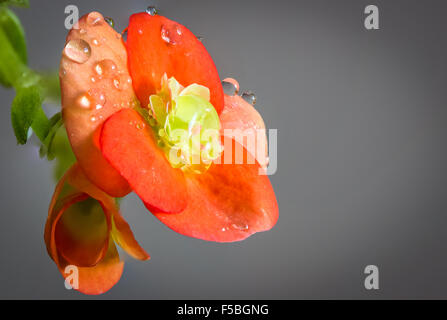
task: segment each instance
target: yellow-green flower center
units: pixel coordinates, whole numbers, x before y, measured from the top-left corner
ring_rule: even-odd
[[[213,161],[220,156],[222,149],[220,141],[220,123],[218,115],[210,101],[210,93],[207,87],[196,84],[189,85],[185,88],[172,77],[168,80],[166,74],[162,80],[161,90],[156,94],[150,96],[149,114],[150,118],[149,122],[155,131],[158,139],[159,146],[163,148],[172,166],[189,172],[200,173],[206,171]]]

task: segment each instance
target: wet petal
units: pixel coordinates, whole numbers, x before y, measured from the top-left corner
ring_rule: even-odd
[[[103,190],[113,196],[123,196],[130,192],[130,188],[124,179],[109,164],[103,157],[98,147],[97,137],[94,132],[110,115],[123,108],[132,107],[138,103],[133,90],[130,76],[127,70],[127,53],[120,35],[114,31],[99,13],[93,12],[80,19],[78,24],[68,34],[60,65],[60,75],[63,118],[72,147],[79,163],[88,178]]]
[[[244,146],[253,157],[260,163],[262,167],[266,167],[268,163],[268,145],[264,121],[258,111],[253,106],[238,95],[225,95],[225,107],[220,115],[221,127],[221,134],[234,139]],[[232,82],[238,89],[239,85],[235,79],[228,78],[223,81]]]
[[[149,97],[160,89],[160,81],[165,73],[169,77],[175,77],[184,87],[194,83],[205,86],[210,89],[211,102],[219,114],[223,108],[223,92],[221,82],[216,68],[213,61],[204,46],[190,30],[176,22],[159,15],[152,16],[146,13],[139,13],[131,16],[129,22],[127,44],[129,59],[129,67],[136,93],[142,105],[147,106],[149,102]]]
[[[274,226],[278,218],[278,206],[273,189],[267,176],[259,174],[260,167],[259,163],[251,164],[237,164],[237,150],[241,150],[243,159],[248,159],[247,151],[235,143],[232,149],[232,154],[228,155],[227,146],[221,158],[221,164],[213,164],[205,173],[197,175],[193,174],[186,176],[189,198],[187,207],[183,212],[176,214],[165,214],[155,212],[155,216],[173,230],[184,235],[210,241],[227,242],[242,240],[257,232],[269,230]],[[231,161],[233,164],[224,164]]]

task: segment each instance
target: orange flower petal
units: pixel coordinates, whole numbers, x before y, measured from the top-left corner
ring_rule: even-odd
[[[59,217],[55,222],[54,230],[55,244],[59,254],[63,256],[66,261],[79,267],[90,267],[95,265],[103,259],[107,251],[110,232],[111,232],[111,213],[107,210],[103,209],[97,201],[91,198],[87,198],[72,203],[59,212]]]
[[[113,225],[114,227],[112,235],[116,243],[120,245],[126,252],[134,258],[140,260],[146,260],[151,259],[149,255],[138,243],[135,239],[133,234],[128,224],[117,211],[113,216]]]
[[[117,169],[143,201],[148,209],[171,213],[180,212],[186,207],[187,193],[183,172],[179,169],[174,169],[167,160],[163,151],[158,146],[151,128],[145,122],[137,111],[126,109],[118,112],[109,118],[104,124],[101,136],[102,151],[106,159]]]
[[[173,230],[184,235],[201,239],[220,242],[229,242],[242,240],[257,232],[269,230],[274,226],[278,218],[278,206],[273,189],[267,176],[259,174],[261,168],[259,164],[236,164],[237,149],[243,151],[242,158],[248,159],[247,151],[235,142],[232,149],[232,164],[224,164],[226,151],[222,155],[220,164],[213,164],[206,173],[195,175],[186,175],[189,199],[187,208],[183,212],[176,214],[155,213],[156,217]]]
[[[129,58],[129,68],[133,81],[135,91],[142,105],[146,107],[149,102],[149,96],[160,89],[162,76],[166,73],[168,78],[173,77],[185,87],[194,83],[209,87],[211,97],[210,101],[219,114],[223,108],[223,91],[220,79],[214,62],[204,46],[191,31],[181,24],[159,15],[152,16],[146,13],[138,13],[131,16],[129,21],[127,43]]]
[[[62,178],[56,187],[50,207],[45,230],[45,240],[49,254],[55,262],[63,276],[67,276],[64,269],[69,265],[75,265],[79,271],[79,291],[88,294],[99,294],[108,290],[119,280],[124,265],[120,260],[113,241],[109,236],[113,235],[127,252],[141,260],[149,258],[148,254],[136,242],[129,227],[119,213],[114,199],[110,197],[96,187],[86,178],[78,164],[74,164]],[[86,210],[90,208],[91,203],[86,207],[75,207],[87,201],[98,201],[100,205],[87,215]],[[119,231],[112,233],[112,228]]]
[[[223,110],[219,117],[221,122],[221,134],[232,138],[234,134],[241,133],[241,135],[235,139],[246,148],[251,155],[260,163],[262,167],[266,167],[268,163],[268,145],[264,121],[258,111],[253,106],[238,95],[229,96],[228,94],[224,96],[225,105]],[[239,89],[239,85],[236,80],[229,78],[223,80],[232,83]]]
[[[110,115],[123,108],[134,106],[137,102],[127,68],[127,53],[120,35],[114,31],[103,18],[101,14],[93,12],[82,17],[79,22],[68,34],[60,66],[60,76],[62,100],[62,112],[69,139],[80,166],[90,180],[101,189],[113,196],[120,197],[130,192],[130,188],[126,182],[103,157],[98,147],[95,131]]]
[[[78,286],[77,290],[85,294],[92,295],[98,295],[106,292],[112,288],[120,279],[124,268],[124,262],[120,260],[115,244],[110,239],[108,249],[104,258],[96,265],[92,267],[78,267]],[[66,268],[69,264],[65,261],[62,260],[58,267],[64,278],[68,280],[67,277],[71,274],[65,272]]]

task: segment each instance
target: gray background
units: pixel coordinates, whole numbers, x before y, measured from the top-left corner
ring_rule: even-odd
[[[256,235],[241,243],[219,244],[184,237],[171,231],[148,213],[135,195],[131,195],[123,204],[123,211],[137,238],[153,257],[149,262],[140,262],[127,258],[122,280],[102,298],[374,298],[447,298],[447,199],[446,195],[447,155],[445,148],[447,111],[446,71],[447,47],[446,38],[445,1],[365,1],[361,0],[341,1],[158,1],[91,1],[31,0],[31,10],[16,10],[25,23],[32,67],[44,69],[57,67],[66,34],[64,27],[64,6],[77,3],[82,14],[95,10],[114,18],[120,31],[124,28],[129,15],[155,3],[163,14],[186,25],[195,33],[204,37],[204,42],[214,59],[222,78],[231,75],[240,81],[242,89],[252,89],[257,93],[259,109],[269,128],[278,128],[278,171],[271,179],[279,201],[280,219],[273,231]],[[47,255],[43,239],[43,229],[54,184],[51,178],[51,165],[38,157],[37,146],[17,147],[10,123],[9,107],[14,93],[0,88],[1,179],[0,183],[2,210],[0,226],[0,298],[90,298],[64,288],[63,279]],[[366,31],[363,26],[364,7],[372,2],[380,7],[380,31]],[[380,291],[365,291],[363,269],[369,263],[380,267]]]

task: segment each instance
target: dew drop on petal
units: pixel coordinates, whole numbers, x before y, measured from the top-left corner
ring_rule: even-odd
[[[78,63],[84,63],[90,58],[91,54],[91,49],[89,44],[85,41],[81,39],[71,39],[66,45],[64,49],[64,55],[71,60]]]
[[[113,79],[113,84],[116,89],[121,89],[120,82],[118,79]]]
[[[153,6],[148,6],[146,10],[146,13],[152,16],[158,15],[156,14],[158,13],[156,8]]]
[[[100,61],[94,65],[94,71],[98,76],[103,77],[114,75],[117,70],[117,67],[115,63],[110,59],[105,59]]]
[[[103,104],[104,104],[106,100],[104,94],[99,94],[98,99],[102,105]]]
[[[97,26],[101,24],[104,19],[103,17],[100,13],[96,12],[91,12],[87,17],[87,23],[92,26]]]
[[[114,20],[110,17],[105,17],[104,19],[113,29],[114,25]]]
[[[222,81],[222,84],[223,90],[226,95],[233,96],[236,94],[237,94],[238,90],[235,84],[230,82],[224,81]]]
[[[99,45],[99,41],[97,39],[93,39],[92,41],[94,45],[98,46]]]
[[[253,105],[257,104],[256,103],[256,97],[254,93],[249,91],[250,92],[244,92],[241,97],[247,102]]]
[[[127,41],[128,34],[128,30],[127,27],[124,31],[123,29],[122,35],[121,33],[122,38],[126,43]]]
[[[161,37],[165,42],[169,44],[174,45],[180,42],[182,33],[181,29],[176,25],[163,25],[161,29]]]
[[[88,110],[89,109],[92,107],[93,100],[91,96],[87,93],[80,95],[77,100],[77,106],[78,106],[82,109]]]
[[[233,223],[231,226],[233,229],[241,231],[247,231],[249,227],[248,226],[246,223],[242,222],[236,222],[238,223]]]

